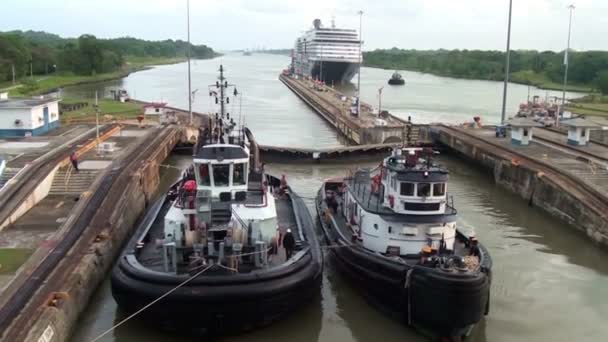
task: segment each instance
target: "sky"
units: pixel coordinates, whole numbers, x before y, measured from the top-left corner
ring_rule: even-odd
[[[248,48],[291,48],[296,37],[312,26],[313,19],[320,18],[328,27],[333,16],[338,27],[359,28],[358,10],[364,11],[362,19],[364,50],[396,47],[410,49],[466,49],[505,50],[509,0],[254,0],[191,0],[191,41],[196,44],[205,44],[219,51]],[[186,39],[186,0],[0,0],[0,31],[15,30],[41,30],[67,37],[76,37],[87,32],[103,39],[126,36],[152,40],[173,39]],[[571,48],[578,50],[608,50],[608,0],[513,0],[513,12],[511,45],[513,49],[565,50],[568,30],[568,4],[576,4],[573,19]]]

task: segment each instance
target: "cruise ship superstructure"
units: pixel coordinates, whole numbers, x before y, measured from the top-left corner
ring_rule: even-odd
[[[313,20],[313,28],[307,31],[300,37],[296,40],[292,56],[292,72],[299,75],[308,76],[318,80],[324,81],[328,84],[349,82],[357,72],[359,63],[363,60],[360,51],[360,38],[358,32],[354,29],[336,28],[332,20],[332,27],[325,28],[319,19]]]

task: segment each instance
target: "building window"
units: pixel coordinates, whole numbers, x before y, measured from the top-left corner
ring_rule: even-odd
[[[214,186],[227,186],[229,185],[229,181],[230,165],[226,164],[216,164],[214,165],[213,166],[213,170]]]
[[[444,183],[434,183],[433,186],[433,196],[444,196],[445,194],[446,184]]]
[[[528,136],[529,132],[527,128],[524,128],[523,131],[523,136],[526,137]]]
[[[431,195],[431,184],[429,183],[418,183],[417,188],[417,196],[422,197],[427,197]]]
[[[400,195],[405,196],[413,196],[414,194],[415,183],[407,183],[403,182],[399,184],[401,184]]]
[[[210,180],[209,165],[207,164],[201,164],[199,167],[199,172],[201,185],[205,186],[209,186],[210,184]]]
[[[244,185],[246,184],[245,179],[245,163],[237,163],[239,164],[234,164],[233,185]]]
[[[585,137],[586,135],[586,130],[584,129],[582,129],[581,133],[581,137]]]

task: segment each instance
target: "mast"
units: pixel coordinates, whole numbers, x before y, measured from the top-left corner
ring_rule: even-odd
[[[220,65],[220,70],[219,68],[220,74],[219,78],[220,98],[220,112],[221,118],[225,118],[225,86],[223,72],[223,65]]]
[[[191,76],[191,63],[190,28],[190,2],[191,1],[187,0],[187,41],[188,39],[187,46],[187,53],[188,75],[188,95],[189,115],[190,125],[194,124],[193,123],[192,102]]]

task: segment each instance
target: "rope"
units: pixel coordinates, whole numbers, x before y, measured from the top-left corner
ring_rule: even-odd
[[[169,295],[178,289],[182,287],[211,268],[211,267],[215,265],[209,265],[209,266],[200,271],[184,281],[175,287],[151,302],[139,310],[124,319],[90,341],[95,342],[99,340],[104,336],[111,332],[120,326],[136,316]]]

